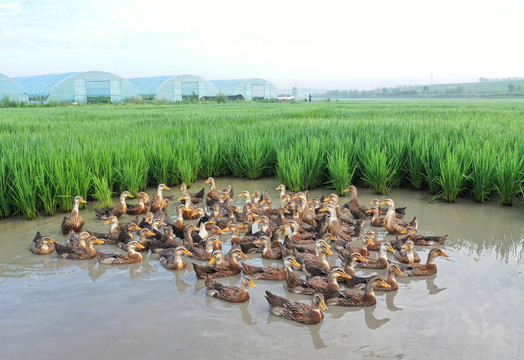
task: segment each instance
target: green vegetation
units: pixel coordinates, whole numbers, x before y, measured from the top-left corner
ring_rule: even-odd
[[[253,179],[274,175],[293,192],[323,185],[332,186],[339,195],[351,183],[372,187],[377,193],[384,194],[392,187],[408,186],[429,191],[450,202],[461,196],[471,196],[481,203],[496,193],[508,206],[521,194],[524,181],[523,169],[524,104],[518,100],[476,101],[432,101],[377,101],[317,103],[296,102],[292,103],[240,102],[166,105],[140,104],[52,107],[6,108],[0,111],[0,218],[20,213],[28,218],[70,210],[75,195],[100,201],[102,206],[111,205],[111,196],[127,189],[135,195],[146,187],[165,183],[169,186],[185,182],[189,185],[199,177],[231,175]]]

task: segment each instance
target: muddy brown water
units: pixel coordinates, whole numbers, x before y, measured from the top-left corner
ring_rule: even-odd
[[[495,199],[485,204],[478,204],[469,199],[459,199],[456,204],[430,203],[428,193],[396,188],[387,195],[399,206],[408,206],[407,217],[418,216],[420,233],[437,235],[448,234],[449,238],[443,247],[451,258],[437,258],[438,275],[418,278],[398,278],[399,291],[389,293],[377,293],[377,306],[366,308],[329,306],[322,324],[307,326],[285,320],[270,314],[263,293],[268,290],[291,299],[310,302],[310,297],[289,293],[281,282],[256,281],[256,289],[250,289],[251,300],[242,304],[231,304],[206,296],[203,280],[198,280],[191,266],[182,271],[169,271],[159,264],[158,255],[150,254],[139,264],[112,266],[97,264],[96,259],[86,261],[58,260],[55,254],[36,256],[28,250],[37,229],[59,241],[66,240],[59,230],[63,214],[31,221],[18,218],[0,220],[0,358],[5,359],[161,359],[172,357],[187,359],[229,358],[300,358],[307,359],[333,357],[348,358],[410,358],[519,359],[524,348],[524,319],[522,303],[524,299],[524,251],[522,246],[524,230],[524,206],[518,199],[512,208],[499,205]],[[232,183],[236,194],[244,190],[267,189],[278,204],[277,180],[273,178],[251,181],[229,178],[216,179],[218,189]],[[102,232],[107,229],[92,211],[96,204],[90,202],[82,214],[86,220],[85,229]],[[359,198],[364,204],[377,197],[370,190],[359,188]],[[250,254],[248,264],[271,266],[271,262]],[[330,194],[330,189],[316,189],[310,193],[317,196]],[[229,284],[238,284],[240,276],[219,280]],[[416,247],[422,259],[426,259],[428,248]],[[102,251],[114,251],[116,246],[98,245]],[[190,191],[196,191],[205,185],[199,180]],[[175,206],[170,206],[167,213],[175,217]],[[379,238],[391,238],[381,230]],[[174,187],[167,194],[180,194]],[[336,262],[337,253],[329,261]]]

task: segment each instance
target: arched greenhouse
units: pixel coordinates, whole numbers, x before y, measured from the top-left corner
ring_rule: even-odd
[[[19,77],[15,78],[24,88],[30,102],[48,102],[53,101],[62,103],[67,102],[84,104],[86,103],[119,102],[126,100],[141,99],[137,88],[127,80],[117,75],[108,72],[90,71],[88,72],[78,72]]]
[[[210,97],[218,95],[218,89],[209,81],[201,77],[194,75],[180,75],[178,76],[169,75],[163,76],[133,78],[128,80],[138,87],[140,94],[144,100],[162,100],[172,102],[180,101],[185,97],[194,97],[198,99],[205,97]]]
[[[266,99],[277,98],[277,89],[275,85],[265,79],[255,78],[249,79],[218,80],[210,80],[218,89],[223,95],[231,96],[242,95],[247,100]]]
[[[6,98],[11,101],[20,102],[27,102],[27,96],[25,95],[23,86],[14,80],[1,73],[0,74],[0,101]]]

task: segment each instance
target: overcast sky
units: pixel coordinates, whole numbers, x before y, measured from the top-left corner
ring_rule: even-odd
[[[261,77],[271,81],[279,88],[290,88],[296,83],[299,88],[361,89],[408,84],[429,84],[433,73],[433,83],[477,81],[479,77],[494,78],[524,76],[524,1],[514,0],[361,0],[289,1],[168,0],[164,1],[102,0],[25,1],[21,0],[0,0],[0,72],[11,77],[40,74],[95,70],[111,72],[127,78],[144,76],[194,74],[210,79]]]

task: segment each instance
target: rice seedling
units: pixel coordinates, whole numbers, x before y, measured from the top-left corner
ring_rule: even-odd
[[[521,140],[524,134],[524,124],[520,118],[524,105],[519,101],[477,102],[438,101],[424,102],[355,102],[350,103],[274,104],[241,103],[177,105],[175,112],[171,106],[135,105],[131,107],[103,106],[3,109],[0,116],[0,218],[17,213],[35,217],[35,209],[50,214],[59,207],[63,211],[70,211],[74,195],[98,199],[106,206],[111,204],[111,195],[125,189],[135,193],[148,185],[185,183],[189,185],[199,177],[230,175],[251,178],[274,175],[292,191],[314,188],[324,184],[334,187],[339,194],[349,184],[361,180],[380,194],[409,181],[415,190],[427,187],[432,194],[440,194],[448,201],[467,193],[484,202],[495,189],[506,200],[520,191],[522,164],[512,164],[508,157],[520,158],[524,150]],[[510,168],[517,179],[510,177]],[[81,121],[82,133],[77,132]],[[24,196],[16,194],[24,189]]]
[[[396,170],[392,168],[387,158],[386,149],[381,149],[376,145],[367,143],[360,154],[360,160],[362,164],[362,179],[367,186],[372,186],[376,194],[386,194],[390,186]]]
[[[473,194],[476,201],[482,203],[486,201],[495,188],[494,182],[496,173],[497,155],[496,151],[492,148],[482,148],[484,149],[479,149],[472,155],[472,172],[471,176],[472,186],[471,191]]]
[[[496,169],[495,180],[495,187],[501,198],[503,204],[507,206],[512,206],[514,198],[518,195],[521,190],[522,185],[524,181],[523,168],[523,158],[516,153],[510,152],[499,158]]]

